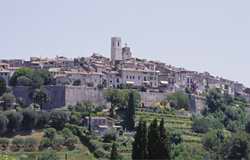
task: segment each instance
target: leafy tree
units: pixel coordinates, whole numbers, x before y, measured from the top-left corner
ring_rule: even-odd
[[[27,110],[24,110],[22,114],[23,114],[23,116],[22,125],[25,130],[30,130],[34,129],[37,123],[37,113],[35,111],[26,109]]]
[[[188,110],[189,104],[189,97],[183,92],[180,91],[173,93],[169,95],[168,96],[167,98],[170,103],[170,106],[177,109],[181,109],[183,108]]]
[[[38,70],[35,72],[34,73],[38,74],[43,80],[43,85],[54,85],[55,84],[55,80],[53,76],[49,71],[45,69],[40,69],[42,70]]]
[[[73,136],[73,135],[72,131],[68,128],[64,128],[62,131],[62,136],[66,139],[67,139]]]
[[[33,102],[40,105],[40,107],[42,110],[44,106],[49,100],[49,98],[45,91],[44,91],[41,89],[36,89],[33,94],[33,95],[32,99],[33,97]]]
[[[225,133],[221,130],[212,130],[207,133],[206,134],[202,139],[202,143],[204,147],[209,153],[210,158],[215,159],[219,159],[220,157],[220,151],[221,147],[224,143],[226,139],[226,137]]]
[[[77,137],[73,135],[74,136],[68,137],[70,138],[65,139],[64,145],[68,147],[68,149],[72,150],[76,148],[75,147],[79,140],[78,141],[78,137]]]
[[[48,128],[44,130],[44,137],[49,138],[51,140],[53,140],[56,136],[57,134],[56,129],[52,128]]]
[[[8,126],[8,131],[12,133],[14,133],[19,130],[19,129],[21,126],[23,118],[23,115],[21,113],[13,111],[11,111],[6,114],[6,115],[9,121]]]
[[[248,133],[250,133],[250,120],[248,120],[245,126],[245,131]]]
[[[30,68],[21,68],[17,70],[16,71],[13,75],[10,80],[10,85],[14,86],[19,85],[32,86],[36,88],[38,88],[42,86],[43,85],[51,85],[55,84],[55,81],[52,74],[47,70],[42,70],[44,69],[39,70],[35,70],[35,71]]]
[[[185,143],[182,143],[178,145],[174,145],[171,154],[171,160],[204,160],[205,158],[206,152],[203,148],[198,145]]]
[[[0,114],[0,135],[4,135],[2,134],[6,133],[9,121],[7,117],[3,114]]]
[[[152,123],[150,124],[148,134],[148,158],[151,159],[160,159],[159,154],[159,147],[158,149],[160,142],[159,143],[160,139],[160,135],[159,130],[158,123],[157,119],[154,119]]]
[[[117,144],[113,143],[112,146],[110,158],[110,160],[119,160],[120,159],[117,149]]]
[[[4,110],[10,109],[12,106],[13,108],[13,106],[16,101],[16,99],[14,95],[10,93],[4,93],[0,99],[2,101],[2,105]]]
[[[136,129],[136,133],[134,137],[134,141],[132,145],[133,146],[132,151],[132,158],[133,160],[142,159],[147,159],[148,157],[148,137],[147,126],[145,121],[140,120],[138,125]]]
[[[32,80],[26,76],[19,76],[21,77],[17,77],[17,82],[15,83],[19,86],[31,86],[32,84]]]
[[[243,132],[238,132],[237,134],[233,135],[234,136],[227,141],[223,146],[222,151],[223,155],[223,159],[228,160],[247,160],[250,158],[249,155],[250,150],[249,145],[249,139],[247,134]]]
[[[220,90],[218,89],[212,89],[212,91],[211,89],[206,97],[206,101],[208,108],[208,112],[212,113],[221,109],[223,109],[224,105],[223,95],[222,94]]]
[[[28,78],[32,77],[32,72],[33,72],[31,68],[20,68],[19,70],[18,68],[12,76],[10,80],[10,85],[15,86],[17,85],[17,81],[18,77],[25,76]]]
[[[192,124],[192,129],[194,132],[201,133],[205,133],[209,131],[210,125],[211,124],[209,124],[207,119],[203,117],[198,117],[196,118],[195,118]]]
[[[0,78],[0,96],[1,96],[7,91],[7,87],[6,83],[4,79]]]
[[[110,89],[108,89],[105,93],[106,100],[111,103],[110,116],[113,117],[114,117],[115,112],[114,114],[114,112],[116,107],[122,107],[126,106],[128,91],[126,90]]]
[[[52,111],[51,115],[50,116],[50,123],[52,127],[57,129],[59,130],[63,129],[65,124],[68,122],[69,122],[69,114],[67,112],[63,111]]]
[[[174,132],[170,132],[170,140],[171,144],[177,145],[182,143],[183,141],[183,137],[182,139],[181,133],[176,130],[172,131]]]
[[[171,145],[170,143],[168,134],[164,126],[164,119],[161,119],[159,127],[159,131],[160,137],[159,141],[158,150],[159,154],[157,158],[163,160],[169,160],[170,158],[170,153]]]
[[[41,129],[45,128],[49,123],[50,116],[49,112],[48,112],[41,111],[37,113],[37,121],[36,128]]]

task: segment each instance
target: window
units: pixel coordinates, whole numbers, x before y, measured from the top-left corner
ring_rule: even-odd
[[[119,83],[119,78],[117,78],[117,83]]]
[[[128,75],[126,77],[128,80]]]
[[[133,79],[135,79],[135,76],[133,76]]]
[[[118,41],[118,48],[120,44]]]
[[[138,80],[140,80],[140,76],[138,76]]]

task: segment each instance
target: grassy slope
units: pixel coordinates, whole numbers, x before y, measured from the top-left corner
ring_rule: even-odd
[[[64,160],[65,158],[65,156],[66,152],[68,156],[68,160],[93,160],[95,159],[93,155],[90,152],[87,147],[81,144],[78,144],[78,147],[79,149],[71,151],[63,151],[57,152],[57,155],[61,158],[59,159]],[[36,157],[40,155],[43,152],[39,152],[39,151],[37,152],[7,152],[8,157],[10,157],[15,158],[12,160],[18,159],[23,156],[24,157],[29,157],[30,159],[28,160],[36,160]],[[35,132],[30,135],[18,135],[14,137],[23,138],[32,137],[36,139],[39,143],[40,142],[43,136],[43,132]],[[0,158],[1,160],[1,155]]]

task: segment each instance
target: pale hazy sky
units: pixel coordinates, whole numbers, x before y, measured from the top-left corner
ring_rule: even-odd
[[[122,36],[123,42],[127,42],[132,49],[134,56],[161,61],[174,65],[184,67],[188,69],[200,71],[208,71],[213,74],[242,82],[250,87],[250,65],[249,61],[250,57],[250,1],[248,0],[135,0],[26,0],[0,0],[0,58],[23,58],[27,59],[31,56],[47,56],[52,57],[59,55],[70,57],[89,56],[92,52],[97,52],[110,57],[110,36]]]

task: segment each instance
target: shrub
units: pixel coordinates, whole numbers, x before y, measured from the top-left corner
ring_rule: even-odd
[[[19,129],[21,126],[22,121],[23,117],[21,113],[12,111],[10,113],[9,111],[6,115],[9,121],[8,126],[8,128],[7,126],[9,132],[14,133],[19,130]]]
[[[0,150],[3,151],[4,151],[8,148],[9,144],[9,139],[5,138],[0,138]]]
[[[101,148],[96,149],[94,153],[96,157],[101,158],[105,159],[103,158],[109,158],[109,152],[105,151],[104,149],[100,147]]]
[[[31,152],[31,151],[35,151],[37,147],[38,143],[34,138],[26,138],[24,141],[24,151]]]
[[[73,136],[73,134],[69,128],[64,128],[62,131],[62,136],[66,139],[67,139]]]
[[[30,130],[34,129],[35,125],[36,127],[37,119],[37,115],[35,111],[26,109],[27,110],[24,110],[22,114],[23,114],[23,118],[22,125],[25,130]]]
[[[25,143],[23,138],[15,138],[12,140],[11,149],[13,151],[18,151],[24,147],[24,143]]]
[[[247,133],[250,133],[250,120],[248,120],[245,126],[245,129]]]
[[[63,111],[53,111],[50,116],[51,126],[59,130],[63,129],[66,123],[69,122],[69,114],[67,112]]]
[[[189,105],[189,97],[184,93],[180,91],[178,92],[177,92],[170,94],[167,98],[170,103],[170,106],[177,109],[183,109],[181,108],[188,109]]]
[[[5,115],[1,114],[0,115],[0,135],[3,135],[7,130],[7,128],[9,121]]]
[[[56,153],[52,151],[48,151],[43,153],[38,157],[38,160],[59,160],[60,159],[56,154]]]
[[[48,125],[50,116],[49,112],[38,112],[37,117],[38,115],[37,120],[36,128],[40,129],[44,128]]]
[[[46,149],[52,146],[52,141],[48,138],[43,138],[40,143],[39,149],[41,150]]]
[[[193,123],[192,126],[192,130],[195,132],[200,133],[204,133],[208,132],[209,128],[210,127],[207,119],[203,117],[201,118],[195,118]]]
[[[116,140],[117,136],[116,138],[116,132],[115,131],[111,129],[112,130],[108,130],[104,135],[103,138],[103,142],[107,143],[111,143],[111,142]]]
[[[65,140],[64,146],[65,144],[66,148],[67,146],[69,150],[71,150],[75,149],[75,146],[78,142],[78,138],[75,136],[73,136],[68,138]]]
[[[213,152],[218,152],[218,150],[220,147],[220,146],[224,141],[226,137],[225,136],[222,130],[213,130],[206,133],[206,134],[202,139],[202,143],[205,148],[206,149]]]
[[[59,151],[62,150],[63,146],[65,141],[63,137],[59,136],[57,136],[57,137],[53,139],[52,144],[52,148]]]
[[[171,132],[170,135],[170,140],[171,144],[173,144],[177,145],[183,142],[183,139],[180,132],[174,131],[175,132]]]
[[[48,128],[44,130],[44,137],[45,137],[51,140],[55,138],[57,134],[56,129],[52,128]]]

